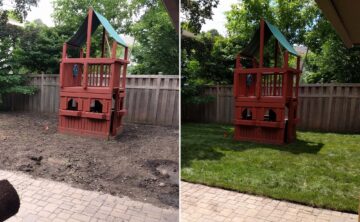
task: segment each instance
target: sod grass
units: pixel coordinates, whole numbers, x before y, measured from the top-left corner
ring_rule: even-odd
[[[356,213],[359,205],[360,189],[360,135],[354,135],[312,132],[297,132],[297,141],[291,144],[281,146],[255,143],[234,141],[231,136],[232,126],[211,124],[182,124],[181,171],[182,180],[242,192],[305,204],[311,206]]]

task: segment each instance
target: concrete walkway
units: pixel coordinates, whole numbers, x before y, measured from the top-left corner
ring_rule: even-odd
[[[125,197],[121,198],[110,195],[92,191],[87,191],[74,188],[66,184],[51,181],[43,179],[35,179],[29,176],[19,172],[0,171],[0,180],[4,179],[8,179],[17,190],[21,200],[21,205],[20,210],[16,216],[9,219],[7,222],[65,222],[109,221],[114,221],[119,222],[124,221],[139,222],[178,221],[178,209],[164,209],[145,203],[135,201]]]
[[[194,221],[199,222],[204,221],[208,222],[211,221],[228,222],[232,221],[241,222],[257,222],[261,221],[270,222],[357,222],[357,215],[322,209],[319,209],[281,201],[234,192],[185,182],[181,182],[181,222],[188,222]]]

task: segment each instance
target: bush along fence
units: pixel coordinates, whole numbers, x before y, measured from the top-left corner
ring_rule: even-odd
[[[297,128],[303,130],[348,133],[360,133],[360,84],[332,84],[312,84],[300,85],[299,90],[299,99],[298,114],[300,121]],[[214,97],[212,102],[205,104],[196,105],[184,104],[182,107],[182,121],[200,122],[232,124],[234,117],[234,110],[232,86],[208,86],[203,94]]]
[[[178,126],[179,118],[179,77],[176,75],[127,75],[125,107],[128,111],[124,121],[136,123],[151,124],[169,126]],[[59,75],[51,74],[44,74],[40,75],[29,75],[29,84],[36,86],[39,90],[36,94],[31,96],[21,95],[10,95],[5,98],[3,102],[7,109],[15,111],[24,111],[44,113],[54,113],[58,112],[59,104]]]

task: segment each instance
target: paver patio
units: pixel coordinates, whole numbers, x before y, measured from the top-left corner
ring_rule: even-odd
[[[185,182],[181,182],[181,222],[188,222],[194,221],[199,222],[204,221],[239,222],[257,222],[261,221],[270,222],[351,222],[357,222],[358,215],[354,214],[345,213],[323,209],[314,208],[297,204],[260,197],[206,186],[202,185]]]
[[[8,179],[19,193],[21,204],[18,214],[7,221],[12,222],[61,222],[65,221],[72,222],[78,221],[82,222],[91,221],[114,221],[118,222],[125,221],[143,222],[147,221],[151,222],[164,221],[178,221],[178,209],[173,208],[167,209],[160,208],[150,204],[132,200],[126,197],[118,197],[94,191],[88,191],[74,188],[66,184],[43,179],[35,179],[25,174],[18,172],[12,172],[0,170],[0,180],[4,179]]]

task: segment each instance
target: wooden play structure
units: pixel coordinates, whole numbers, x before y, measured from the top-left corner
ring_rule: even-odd
[[[85,135],[102,138],[109,138],[109,136],[115,136],[122,131],[122,119],[126,112],[124,105],[126,82],[126,73],[128,61],[128,48],[125,43],[116,32],[105,17],[90,8],[87,17],[73,37],[63,45],[62,58],[60,66],[60,88],[59,131],[65,133]],[[102,55],[97,58],[91,58],[91,55],[96,55],[97,51],[91,49],[91,37],[101,23],[103,27],[101,50],[97,53]],[[69,49],[78,53],[79,56],[71,56],[68,52]],[[113,39],[111,51],[108,36]],[[82,45],[86,42],[86,52],[84,58],[84,51]],[[118,51],[118,45],[122,46],[122,50]],[[122,54],[122,58],[118,57]]]
[[[265,20],[261,20],[259,28],[247,47],[237,56],[234,77],[235,118],[234,122],[235,126],[235,140],[254,141],[263,143],[282,144],[291,142],[296,139],[296,125],[299,121],[297,114],[298,98],[299,78],[301,73],[300,66],[300,57],[278,29]],[[274,59],[264,58],[265,43],[269,43],[270,38],[274,36]],[[289,67],[289,53],[295,57],[296,68]],[[278,60],[279,54],[283,54],[283,61]],[[265,60],[268,64],[265,68]],[[283,62],[280,68],[280,62]]]

